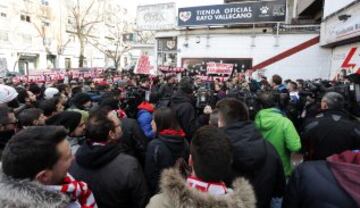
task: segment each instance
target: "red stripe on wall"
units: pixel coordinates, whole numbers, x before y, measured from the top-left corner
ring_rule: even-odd
[[[253,67],[252,70],[256,71],[254,70],[262,69],[279,61],[297,53],[314,45],[315,45],[320,42],[320,36],[318,36],[316,37],[311,39],[294,47],[283,52],[258,64]]]

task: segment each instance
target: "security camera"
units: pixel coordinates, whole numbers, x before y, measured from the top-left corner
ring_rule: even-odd
[[[198,45],[201,41],[200,36],[197,36],[196,42]]]
[[[348,20],[351,16],[352,15],[344,14],[343,15],[339,15],[338,18],[340,21],[344,21],[344,22]]]

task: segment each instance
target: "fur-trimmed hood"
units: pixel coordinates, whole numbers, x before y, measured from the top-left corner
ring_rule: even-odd
[[[243,178],[239,178],[234,181],[233,186],[233,192],[222,196],[215,196],[205,193],[199,191],[188,186],[185,180],[176,169],[172,168],[171,169],[167,169],[162,172],[161,182],[160,183],[161,193],[153,198],[148,206],[148,208],[156,207],[160,208],[164,207],[181,208],[224,208],[228,207],[235,208],[256,208],[256,201],[254,192],[252,187],[247,180]]]
[[[0,208],[65,208],[71,204],[70,199],[67,195],[60,193],[53,192],[48,190],[42,185],[38,183],[27,180],[21,180],[21,181],[13,179],[5,175],[0,168]]]

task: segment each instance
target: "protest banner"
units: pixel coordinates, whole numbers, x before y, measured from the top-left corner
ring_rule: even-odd
[[[234,65],[232,64],[217,63],[213,62],[209,62],[208,64],[207,62],[207,73],[208,75],[213,74],[218,74],[231,75],[232,71],[233,71]]]

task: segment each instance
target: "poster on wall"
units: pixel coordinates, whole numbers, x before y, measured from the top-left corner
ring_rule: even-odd
[[[144,31],[165,30],[170,30],[175,28],[176,24],[176,8],[175,3],[165,3],[161,4],[149,5],[138,6],[137,10],[136,21],[136,29],[140,31]]]
[[[267,23],[265,22],[284,22],[286,19],[286,0],[277,0],[275,1],[264,1],[246,2],[234,4],[229,4],[217,5],[194,7],[183,8],[179,8],[178,13],[178,26],[182,27],[193,26],[225,25],[240,24]]]

